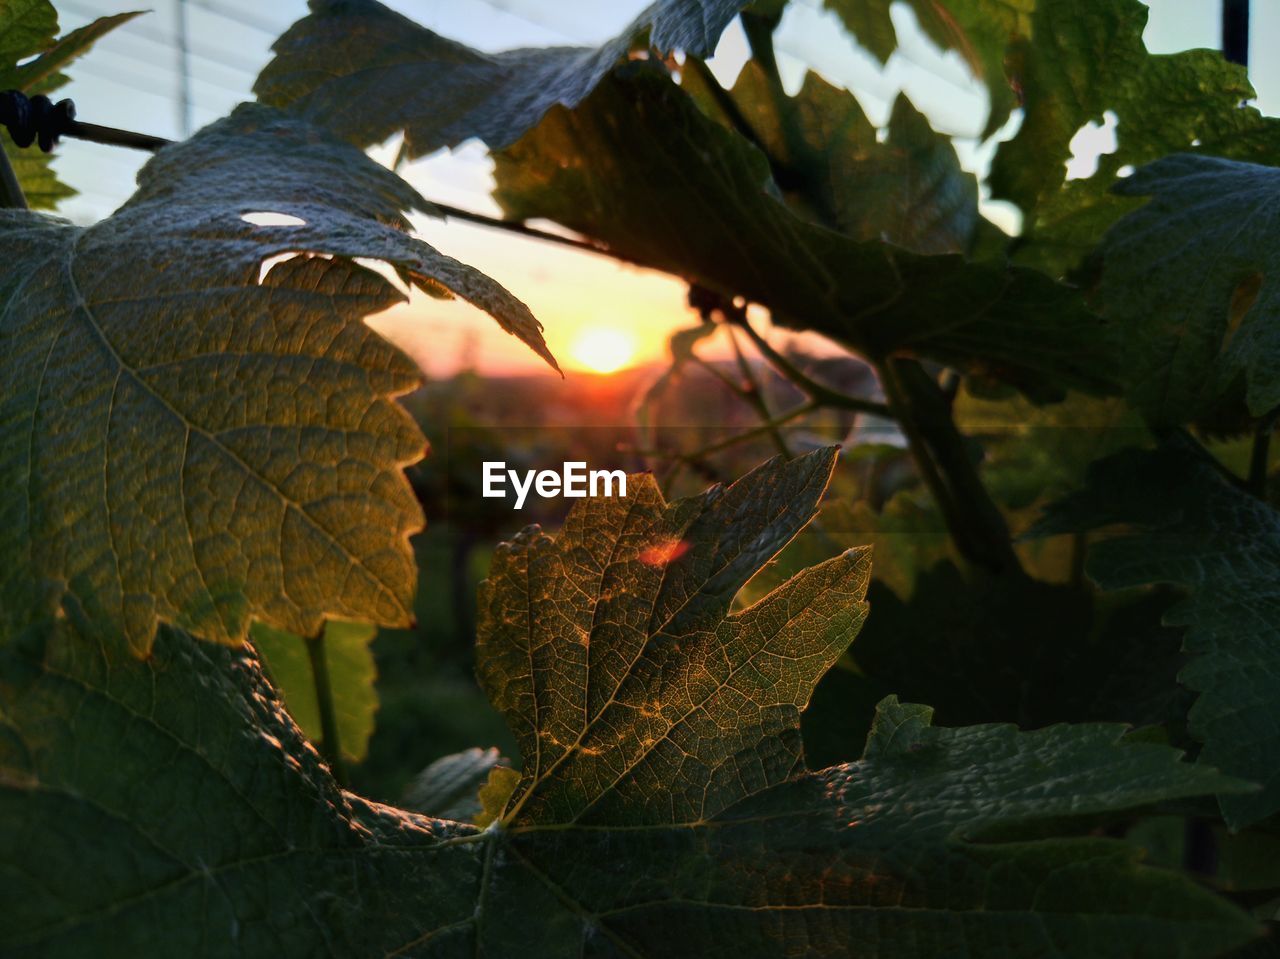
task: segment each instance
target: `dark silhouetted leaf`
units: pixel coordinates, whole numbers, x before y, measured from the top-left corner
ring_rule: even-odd
[[[1136,525],[1136,532],[1098,543],[1090,549],[1086,570],[1102,587],[1113,589],[1152,583],[1172,583],[1187,588],[1188,597],[1167,612],[1165,623],[1187,627],[1184,649],[1191,659],[1178,678],[1200,695],[1189,714],[1189,731],[1204,744],[1199,759],[1240,778],[1263,784],[1261,793],[1221,797],[1224,815],[1238,829],[1280,811],[1280,772],[1272,760],[1280,746],[1280,623],[1274,612],[1280,601],[1280,512],[1233,485],[1200,453],[1179,447],[1144,453],[1129,451],[1100,462],[1091,472],[1089,488],[1051,508],[1040,528],[1042,532],[1100,528],[1120,523]]]
[[[273,46],[277,55],[260,76],[254,88],[261,101],[300,112],[362,146],[376,143],[403,129],[407,153],[413,158],[476,136],[495,149],[507,146],[536,124],[556,104],[574,107],[645,37],[649,46],[665,55],[676,49],[701,58],[712,54],[722,31],[749,0],[659,0],[643,11],[622,33],[599,47],[537,47],[487,54],[440,36],[372,0],[310,0],[311,14],[291,27]]]
[[[641,63],[619,69],[574,111],[558,108],[516,145],[496,155],[497,199],[511,218],[546,217],[601,240],[618,253],[729,294],[766,304],[783,324],[826,333],[871,358],[897,352],[921,354],[966,368],[984,370],[1039,389],[1071,382],[1096,389],[1110,382],[1114,360],[1101,339],[1102,324],[1084,309],[1075,290],[1051,282],[1038,271],[967,262],[960,255],[922,256],[875,241],[859,241],[806,221],[779,202],[767,161],[753,145],[702,114],[688,96],[659,71]]]
[[[1152,196],[1150,201],[1121,220],[1108,234],[1103,245],[1102,304],[1124,348],[1131,400],[1149,419],[1159,424],[1179,424],[1212,412],[1243,385],[1249,412],[1259,417],[1280,406],[1280,286],[1275,279],[1280,269],[1276,240],[1280,217],[1280,168],[1184,154],[1162,159],[1139,170],[1116,189],[1124,196]]]

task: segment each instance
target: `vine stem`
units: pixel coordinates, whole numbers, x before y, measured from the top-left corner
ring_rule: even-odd
[[[1005,519],[984,486],[964,440],[951,418],[949,401],[937,383],[916,360],[889,358],[877,366],[890,407],[906,437],[923,479],[939,505],[953,542],[966,559],[994,572],[1022,572]]]
[[[532,227],[520,221],[506,220],[428,199],[428,212],[437,212],[444,216],[511,233],[609,257],[631,265],[646,266],[640,261],[595,242]],[[176,142],[169,139],[102,125],[73,121],[61,135],[90,142],[155,152]]]
[[[27,209],[28,205],[20,184],[6,151],[0,148],[0,207],[15,209]]]
[[[727,331],[732,345],[737,365],[746,385],[741,394],[749,405],[751,405],[766,428],[769,436],[778,452],[788,461],[794,456],[782,435],[779,427],[772,422],[774,418],[766,400],[761,382],[757,377],[732,328],[728,326]]]
[[[306,646],[311,666],[321,728],[320,751],[339,785],[345,787],[349,784],[342,755],[325,648],[325,631],[323,627],[316,636],[305,639]]]
[[[886,404],[845,394],[829,387],[811,378],[769,343],[750,323],[743,310],[735,309],[732,314],[726,314],[732,323],[744,331],[758,351],[787,379],[808,397],[824,406],[845,409],[877,416],[886,419],[893,419],[893,413]]]

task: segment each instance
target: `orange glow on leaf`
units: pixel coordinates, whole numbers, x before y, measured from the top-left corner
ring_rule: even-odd
[[[689,542],[679,539],[673,539],[666,542],[649,547],[639,553],[639,561],[652,566],[663,566],[673,561],[686,553],[689,548]]]

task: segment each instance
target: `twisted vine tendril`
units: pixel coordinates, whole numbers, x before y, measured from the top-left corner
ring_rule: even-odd
[[[42,152],[49,152],[60,136],[72,128],[75,115],[75,104],[68,98],[55,103],[42,94],[29,97],[16,89],[0,93],[0,124],[7,128],[13,141],[18,147],[25,148],[37,141]]]

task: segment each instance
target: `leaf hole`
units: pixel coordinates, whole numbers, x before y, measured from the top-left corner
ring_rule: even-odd
[[[1108,110],[1103,114],[1103,123],[1089,121],[1078,130],[1070,142],[1072,156],[1066,163],[1066,180],[1089,178],[1096,173],[1101,156],[1115,152],[1118,145],[1116,132],[1118,124],[1118,118],[1114,111]]]
[[[285,226],[294,227],[306,225],[307,221],[299,217],[283,213],[267,211],[252,211],[241,214],[241,220],[256,226]]]

